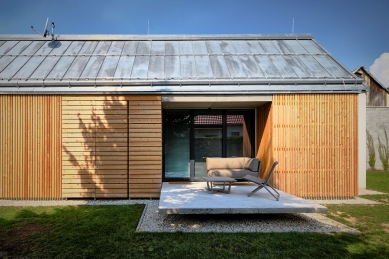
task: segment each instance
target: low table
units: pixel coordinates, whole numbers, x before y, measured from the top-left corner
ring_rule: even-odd
[[[230,193],[231,185],[231,183],[235,182],[238,180],[228,177],[203,177],[203,178],[207,183],[207,190],[212,192],[213,193],[217,192]],[[214,188],[214,183],[223,183],[223,188]],[[228,190],[226,190],[226,183],[228,183]]]

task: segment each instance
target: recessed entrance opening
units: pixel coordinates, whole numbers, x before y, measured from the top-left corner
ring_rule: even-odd
[[[206,110],[164,110],[163,115],[163,181],[192,180],[192,181],[201,180],[203,176],[207,176],[206,161],[206,157],[253,157],[254,153],[254,110]]]

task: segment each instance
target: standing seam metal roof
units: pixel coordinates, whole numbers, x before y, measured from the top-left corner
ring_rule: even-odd
[[[138,86],[137,91],[146,91],[146,87],[154,87],[152,92],[172,92],[171,85],[182,87],[179,91],[194,91],[193,88],[180,86],[184,85],[270,85],[280,85],[292,86],[292,90],[296,90],[293,85],[312,85],[310,91],[320,89],[325,92],[327,85],[340,85],[340,89],[358,91],[364,90],[361,80],[339,63],[309,35],[187,35],[117,36],[95,36],[91,35],[81,36],[60,36],[58,42],[45,41],[35,36],[0,35],[0,92],[6,92],[21,87],[44,87],[48,91],[55,91],[55,87],[69,86],[66,92],[79,91],[81,87],[94,86],[95,91],[102,91],[98,86]],[[196,88],[200,92],[204,90]]]

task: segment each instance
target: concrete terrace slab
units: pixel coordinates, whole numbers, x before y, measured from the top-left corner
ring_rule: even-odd
[[[327,213],[327,208],[311,201],[303,199],[287,193],[279,191],[281,200],[277,201],[265,190],[261,190],[249,197],[246,195],[257,187],[254,185],[241,185],[243,184],[232,185],[230,194],[220,193],[213,194],[206,190],[206,182],[194,182],[186,184],[170,184],[165,181],[162,185],[161,193],[158,210],[160,214],[257,214],[280,213]]]

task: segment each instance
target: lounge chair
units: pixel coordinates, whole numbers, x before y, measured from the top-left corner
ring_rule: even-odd
[[[248,198],[249,197],[256,192],[261,189],[264,188],[278,201],[279,201],[280,194],[269,184],[269,181],[275,168],[278,164],[278,161],[275,161],[270,169],[270,170],[266,178],[264,179],[250,175],[247,175],[242,178],[246,180],[258,184],[258,187],[254,190],[248,194]],[[267,188],[270,187],[277,195],[277,197]]]

